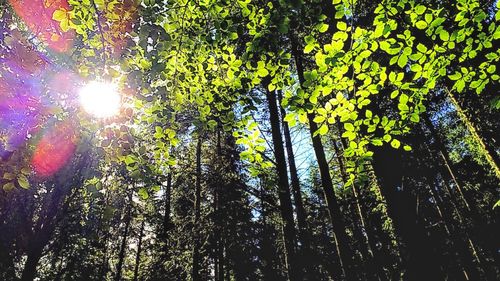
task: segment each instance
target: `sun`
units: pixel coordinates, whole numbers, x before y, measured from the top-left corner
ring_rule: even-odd
[[[86,112],[98,118],[108,118],[118,114],[121,106],[121,99],[120,94],[118,91],[117,85],[111,83],[96,81],[92,81],[82,87],[79,93],[79,100],[81,105]]]

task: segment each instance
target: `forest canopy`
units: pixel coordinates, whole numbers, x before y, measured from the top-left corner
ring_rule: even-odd
[[[247,280],[290,281],[309,280],[500,280],[500,87],[500,1],[475,0],[111,0],[0,0],[0,280],[194,280],[234,281]]]

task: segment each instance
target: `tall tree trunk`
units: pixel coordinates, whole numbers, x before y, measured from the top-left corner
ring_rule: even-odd
[[[172,179],[172,170],[168,173],[167,178],[167,182],[165,187],[164,202],[164,209],[163,224],[164,238],[166,239],[168,236],[168,232],[171,226],[171,199]]]
[[[308,115],[311,138],[320,173],[321,181],[330,219],[332,226],[339,253],[340,263],[346,279],[349,280],[357,280],[356,274],[354,270],[354,262],[353,260],[354,254],[349,245],[349,238],[346,231],[346,227],[341,210],[336,197],[330,172],[329,164],[326,158],[322,142],[319,135],[314,136],[314,134],[318,129],[317,124],[313,121],[314,117],[314,114],[310,113]]]
[[[260,203],[261,233],[259,241],[261,241],[260,245],[259,258],[262,262],[261,261],[262,268],[261,266],[262,277],[263,281],[273,281],[280,280],[284,279],[279,277],[278,271],[275,266],[276,250],[272,240],[273,235],[271,234],[272,229],[268,222],[268,218],[270,211],[266,206],[267,202],[261,199],[266,198],[268,195],[265,189],[264,184],[265,181],[261,178],[260,179],[259,198],[261,198]]]
[[[43,211],[40,215],[34,227],[29,244],[28,256],[22,272],[21,281],[31,281],[37,274],[36,269],[39,261],[42,256],[43,250],[50,240],[57,225],[61,217],[66,214],[70,203],[75,192],[71,193],[74,187],[82,184],[84,178],[83,173],[89,164],[89,154],[84,152],[80,159],[73,159],[73,164],[65,169],[68,169],[59,172],[60,176],[55,178],[53,182],[47,182],[48,185],[52,184],[54,188],[42,206]],[[80,171],[69,178],[62,176],[69,171]]]
[[[40,259],[42,256],[42,252],[43,248],[38,246],[28,252],[28,256],[24,266],[21,278],[21,281],[33,281],[36,276],[37,272],[36,268]]]
[[[214,209],[216,224],[217,233],[215,234],[216,238],[215,247],[215,281],[224,281],[225,275],[225,268],[224,245],[223,234],[224,232],[223,216],[222,218],[221,207],[225,204],[221,200],[223,199],[222,182],[218,177],[214,189]],[[224,159],[222,154],[221,133],[221,129],[218,125],[216,133],[217,141],[216,148],[218,163],[217,161],[219,173],[223,173],[223,169]]]
[[[500,160],[497,153],[496,154],[495,148],[490,146],[489,142],[485,142],[481,137],[477,131],[474,125],[467,116],[465,112],[462,108],[459,103],[451,92],[447,89],[446,89],[449,98],[451,102],[455,108],[460,118],[463,122],[467,128],[469,132],[473,138],[478,144],[492,171],[500,181]]]
[[[443,176],[448,174],[455,185],[458,191],[459,191],[460,197],[464,203],[468,211],[470,211],[470,206],[464,195],[461,184],[460,185],[455,174],[451,166],[451,162],[450,157],[446,148],[443,142],[434,125],[430,119],[427,113],[424,113],[423,116],[424,122],[426,126],[430,131],[431,135],[434,139],[436,148],[438,150],[446,170],[441,169]]]
[[[288,180],[286,160],[281,134],[280,122],[276,96],[273,92],[267,90],[269,81],[263,85],[266,90],[266,94],[267,98],[270,117],[271,129],[274,151],[276,162],[276,167],[278,175],[278,195],[280,203],[280,210],[283,223],[283,231],[285,246],[286,265],[288,272],[289,281],[302,280],[301,268],[296,259],[296,234],[291,197]]]
[[[381,259],[378,256],[378,255],[372,250],[378,248],[373,240],[374,239],[370,239],[371,233],[365,222],[366,221],[365,216],[366,212],[365,212],[360,199],[360,193],[355,183],[354,185],[353,183],[352,188],[354,199],[355,211],[359,218],[360,227],[358,229],[358,237],[363,241],[364,245],[364,254],[366,258],[364,262],[367,269],[367,273],[377,276],[379,280],[387,280],[387,277],[384,271],[384,266]],[[334,138],[333,145],[342,179],[345,185],[348,180],[348,176],[346,172],[346,168],[344,162],[344,160],[341,154],[340,148],[337,144]],[[345,149],[346,144],[342,141],[341,143]]]
[[[142,244],[144,232],[145,224],[145,219],[143,218],[141,225],[139,234],[139,238],[136,256],[135,263],[134,271],[134,275],[133,280],[136,281],[138,280],[139,276],[139,268],[141,255],[142,249]]]
[[[386,200],[388,208],[388,213],[394,223],[396,231],[402,239],[407,250],[403,265],[406,269],[405,273],[404,280],[434,280],[443,278],[438,264],[434,262],[436,255],[435,250],[429,244],[427,232],[422,224],[418,221],[418,199],[404,184],[405,171],[403,165],[402,152],[386,146],[380,147],[373,147],[374,154],[373,161],[373,167],[380,184],[381,189],[381,193]],[[426,267],[426,271],[421,269]]]
[[[320,173],[321,181],[334,234],[339,254],[339,262],[342,270],[347,280],[355,280],[357,279],[354,267],[354,262],[353,260],[354,254],[349,245],[349,238],[346,231],[346,227],[340,207],[335,196],[333,185],[328,162],[326,158],[321,138],[319,134],[315,135],[318,129],[317,124],[313,121],[315,116],[314,113],[308,113],[307,116],[309,120],[309,128],[313,146]],[[300,85],[304,88],[305,79],[304,76],[304,69],[301,55],[298,48],[298,44],[292,33],[290,31],[290,37],[292,48],[292,54],[294,58]]]
[[[199,229],[199,225],[201,213],[201,160],[202,142],[202,138],[201,133],[199,134],[196,150],[196,176],[195,191],[194,214],[194,219],[193,223],[194,225],[193,229]],[[201,265],[200,249],[199,233],[195,230],[194,237],[193,253],[192,262],[192,281],[201,281],[200,271]]]
[[[307,216],[303,203],[302,195],[300,185],[295,159],[291,137],[290,130],[287,122],[283,120],[286,114],[284,108],[280,106],[281,112],[281,118],[283,126],[283,134],[284,136],[288,162],[290,173],[290,178],[294,201],[296,209],[297,219],[300,239],[304,246],[304,248],[310,248],[310,242],[307,236],[308,232],[306,220]],[[278,101],[281,105],[282,97],[282,92],[278,90]]]
[[[5,246],[4,242],[0,238],[0,273],[1,271],[0,277],[2,277],[6,279],[7,280],[11,279],[14,280],[15,278],[15,269],[14,262],[11,255],[9,251],[9,247]],[[0,217],[0,221],[3,221],[2,217],[1,219]]]
[[[445,202],[438,192],[432,188],[432,183],[429,181],[428,188],[434,199],[434,204],[439,216],[443,221],[446,232],[455,245],[457,251],[464,249],[460,252],[462,257],[466,257],[470,254],[472,259],[463,258],[464,262],[464,266],[462,270],[465,280],[486,279],[484,272],[484,268],[477,252],[475,245],[469,236],[467,228],[462,217],[462,213],[457,207],[456,199],[449,186],[445,175],[449,173],[451,179],[456,186],[468,212],[471,211],[459,184],[449,163],[449,156],[445,146],[442,142],[440,137],[434,127],[427,114],[424,114],[424,121],[431,134],[434,139],[436,150],[440,156],[436,156],[428,145],[424,143],[426,149],[429,156],[439,162],[441,159],[446,167],[444,170],[443,165],[437,163],[443,177],[441,179],[445,194],[447,194],[449,198],[448,202],[452,209],[447,211],[444,205]],[[454,222],[458,217],[458,227],[463,230],[456,234],[453,230],[449,230],[448,225],[454,226]],[[453,216],[454,211],[457,217]],[[432,172],[427,173],[432,175]]]
[[[309,235],[309,231],[306,220],[307,216],[303,203],[303,201],[298,174],[290,131],[288,124],[284,119],[286,114],[285,109],[281,106],[282,96],[282,90],[277,91],[278,97],[278,101],[281,113],[281,119],[283,126],[283,133],[285,141],[291,184],[298,225],[299,234],[299,238],[302,244],[303,255],[301,261],[308,274],[312,274],[315,270],[313,265],[314,261],[314,257],[312,254],[311,245]]]
[[[132,203],[131,199],[129,197],[129,202],[127,207],[127,211],[125,215],[125,226],[123,232],[118,261],[116,268],[116,272],[114,280],[116,281],[120,281],[122,278],[122,270],[125,258],[126,249],[127,245],[127,240],[129,232],[130,224],[131,221]]]

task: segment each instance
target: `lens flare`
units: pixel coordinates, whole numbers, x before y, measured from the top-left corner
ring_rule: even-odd
[[[66,121],[67,122],[60,123],[50,128],[48,132],[43,136],[36,146],[32,160],[32,165],[37,175],[44,177],[48,177],[53,175],[63,167],[72,156],[75,150],[77,141],[77,136],[74,130],[74,126],[70,122]]]
[[[94,81],[89,83],[82,88],[79,93],[79,99],[80,103],[85,111],[90,114],[98,118],[108,118],[118,114],[121,106],[121,98],[116,85],[111,83],[102,82]]]
[[[67,0],[54,0],[48,1],[26,0],[9,0],[10,3],[13,9],[16,13],[24,22],[29,29],[37,36],[38,40],[45,42],[49,48],[58,52],[65,52],[71,48],[75,35],[75,33],[70,30],[63,30],[59,21],[53,19],[54,12],[57,11],[64,13],[65,17],[64,22],[68,25],[70,6]]]

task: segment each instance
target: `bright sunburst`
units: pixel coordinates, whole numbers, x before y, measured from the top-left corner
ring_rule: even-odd
[[[94,116],[98,118],[106,118],[111,117],[118,114],[121,104],[121,98],[116,85],[111,83],[102,82],[96,81],[92,81],[87,84],[80,90],[79,95],[79,99],[81,104],[85,111]]]

